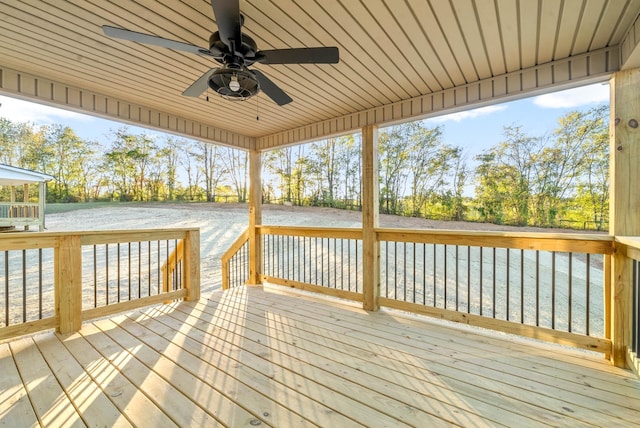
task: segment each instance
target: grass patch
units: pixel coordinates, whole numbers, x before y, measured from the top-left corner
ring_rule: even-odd
[[[47,203],[45,209],[45,214],[49,214],[62,213],[80,210],[85,209],[104,208],[114,206],[120,204],[117,202],[88,202],[84,203]]]

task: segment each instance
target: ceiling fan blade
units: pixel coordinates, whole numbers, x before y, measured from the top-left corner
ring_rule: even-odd
[[[339,62],[339,49],[336,47],[318,47],[316,48],[302,48],[284,49],[264,50],[257,52],[255,61],[265,64],[294,64],[317,63],[333,64]]]
[[[102,28],[105,35],[109,37],[117,38],[145,44],[148,44],[157,46],[191,53],[219,57],[207,49],[206,49],[193,45],[160,37],[137,32],[111,26],[103,25]]]
[[[208,78],[212,75],[216,68],[212,68],[206,72],[199,78],[188,87],[182,94],[183,96],[197,97],[201,95],[208,87]]]
[[[277,104],[280,106],[287,104],[293,101],[291,97],[290,97],[272,81],[265,75],[259,70],[254,69],[250,71],[252,71],[256,77],[259,83],[261,91],[262,91]]]
[[[233,40],[233,45],[239,48],[242,44],[241,30],[242,22],[239,5],[239,0],[211,0],[211,4],[218,28],[220,38],[230,49],[233,48],[232,44],[229,40]]]

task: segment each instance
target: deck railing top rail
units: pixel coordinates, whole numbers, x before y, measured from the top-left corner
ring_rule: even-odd
[[[579,252],[595,254],[610,254],[615,251],[614,238],[608,235],[600,234],[555,233],[535,232],[472,231],[444,230],[416,230],[377,228],[376,232],[379,240],[450,245],[465,245],[483,247],[505,248],[565,252]]]

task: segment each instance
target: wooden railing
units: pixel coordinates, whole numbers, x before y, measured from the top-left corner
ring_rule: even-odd
[[[40,217],[40,212],[41,208],[39,203],[30,203],[13,202],[9,203],[0,203],[0,227],[5,226],[22,226],[26,227],[31,226],[42,226],[42,220]]]
[[[362,276],[362,233],[361,229],[337,228],[285,227],[279,226],[258,226],[258,232],[262,239],[262,260],[263,272],[261,279],[267,282],[321,293],[357,301],[363,301]]]
[[[224,254],[221,259],[222,275],[222,289],[224,290],[245,284],[249,277],[249,232],[246,228]]]
[[[174,229],[170,230],[139,230],[87,232],[57,232],[33,234],[12,233],[0,235],[0,339],[52,328],[64,333],[79,330],[82,321],[144,306],[178,299],[195,300],[199,298],[200,280],[199,229]]]
[[[614,252],[613,237],[603,235],[440,231],[419,231],[378,228],[375,234],[380,246],[380,294],[376,301],[379,305],[601,352],[608,356],[611,351],[611,288],[610,255]],[[257,233],[261,242],[262,253],[260,278],[267,282],[358,301],[363,301],[362,229],[348,229],[267,226],[257,226]],[[247,241],[248,234],[244,234],[224,256],[223,277],[229,270],[229,261]]]
[[[630,328],[622,334],[626,335],[622,340],[627,343],[626,362],[629,367],[640,377],[640,237],[616,237],[616,247],[621,256],[626,258],[631,271],[628,275],[630,286],[618,295],[613,297],[619,299],[621,305],[628,305],[628,309],[621,314],[614,314],[624,327],[629,322]],[[631,315],[628,320],[624,315],[625,312]]]
[[[611,351],[611,341],[607,335],[609,319],[607,315],[605,302],[610,294],[610,275],[606,268],[605,258],[613,252],[612,237],[593,235],[439,231],[415,231],[380,229],[376,232],[381,245],[381,280],[380,305],[434,316],[445,319],[597,351],[607,354]]]

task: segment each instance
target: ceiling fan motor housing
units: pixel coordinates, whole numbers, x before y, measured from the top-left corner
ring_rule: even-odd
[[[218,69],[213,72],[208,81],[209,87],[217,93],[225,98],[232,100],[245,100],[255,95],[260,91],[260,87],[256,78],[252,72],[244,67],[231,67],[223,67]]]

